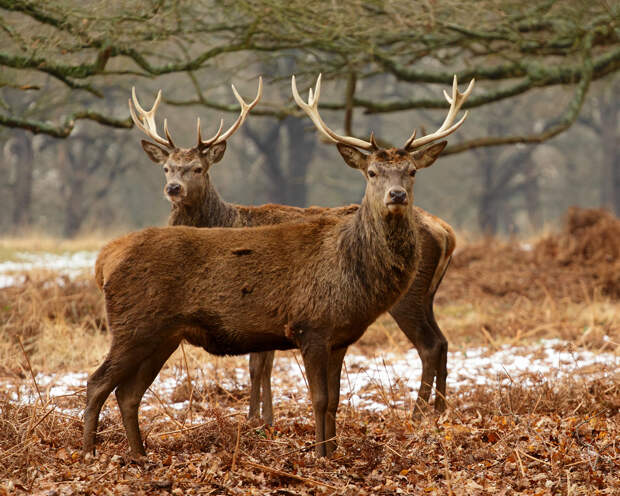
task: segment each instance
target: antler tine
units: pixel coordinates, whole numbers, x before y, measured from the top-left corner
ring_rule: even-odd
[[[221,134],[221,126],[216,136],[215,136],[206,142],[202,142],[203,144],[208,145],[217,144],[227,140],[231,135],[235,133],[244,122],[250,110],[254,108],[262,96],[263,84],[262,77],[259,77],[259,83],[256,98],[248,104],[245,102],[236,89],[234,85],[231,85],[234,94],[241,107],[241,111],[237,119],[225,133]]]
[[[197,130],[198,142],[197,147],[207,147],[217,140],[221,134],[223,126],[224,120],[220,119],[219,127],[215,135],[211,138],[203,141],[201,137],[201,132],[200,119],[198,116],[197,121]]]
[[[454,74],[451,97],[445,90],[443,92],[446,99],[450,104],[450,108],[447,115],[439,129],[431,134],[415,139],[416,132],[414,131],[410,138],[406,142],[404,148],[410,150],[417,148],[431,142],[449,135],[455,131],[461,126],[468,116],[470,112],[466,111],[461,119],[457,123],[453,124],[455,118],[462,105],[473,91],[475,79],[471,80],[466,90],[462,93],[458,91],[458,87],[457,76]]]
[[[293,97],[298,106],[304,110],[316,127],[329,141],[348,145],[365,150],[372,150],[376,149],[376,144],[372,142],[368,142],[360,139],[348,136],[340,136],[329,128],[322,119],[318,111],[318,103],[320,95],[321,74],[319,74],[315,87],[314,94],[311,88],[309,92],[308,104],[300,96],[296,84],[295,76],[293,75],[291,81]]]
[[[174,146],[173,141],[169,132],[167,122],[167,118],[165,118],[164,121],[164,132],[169,143],[172,148],[174,148]]]
[[[135,87],[132,87],[132,99],[128,99],[129,108],[132,119],[136,126],[150,138],[156,142],[168,148],[176,148],[167,129],[167,120],[164,121],[164,129],[167,139],[162,138],[158,133],[155,121],[155,114],[162,98],[162,92],[160,88],[154,103],[151,109],[147,111],[141,106],[137,98]],[[139,116],[135,113],[134,106],[139,114]]]

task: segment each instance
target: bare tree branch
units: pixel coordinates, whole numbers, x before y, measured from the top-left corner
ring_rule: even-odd
[[[57,125],[46,122],[9,116],[0,114],[0,125],[8,127],[25,129],[37,134],[46,134],[58,138],[65,138],[70,135],[75,126],[76,121],[81,120],[91,120],[107,126],[121,128],[131,128],[133,124],[130,118],[122,119],[118,119],[92,111],[83,110],[74,113],[67,117],[63,124]]]

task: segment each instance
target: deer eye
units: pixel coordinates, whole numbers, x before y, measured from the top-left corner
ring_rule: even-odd
[[[371,177],[371,178],[376,176],[376,172],[373,170],[368,170],[368,176]]]
[[[168,167],[164,167],[163,169],[165,173],[168,173],[169,172],[169,168]]]
[[[415,169],[414,169],[410,171],[409,174],[412,178],[413,177],[416,175],[417,170]]]
[[[194,173],[197,174],[199,174],[203,172],[203,171],[202,167],[198,167],[194,169]]]

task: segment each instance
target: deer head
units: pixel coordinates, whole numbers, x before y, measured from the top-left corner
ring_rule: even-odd
[[[306,113],[324,137],[331,142],[336,143],[339,151],[345,161],[350,167],[360,170],[367,181],[365,200],[383,215],[403,215],[413,202],[413,187],[417,170],[431,166],[446,146],[447,141],[442,141],[423,148],[423,146],[447,136],[457,130],[468,116],[467,110],[458,122],[454,123],[457,113],[475,86],[473,78],[463,94],[458,91],[457,79],[454,75],[452,95],[444,94],[450,105],[449,112],[440,128],[433,133],[416,139],[415,130],[402,148],[380,148],[371,132],[370,141],[366,141],[352,137],[338,135],[325,124],[318,111],[318,103],[320,95],[321,75],[319,75],[314,90],[310,89],[307,103],[301,98],[296,87],[295,76],[292,77],[292,90],[295,101]]]
[[[239,129],[244,122],[249,112],[258,102],[262,95],[262,78],[260,78],[256,98],[248,104],[243,99],[232,84],[233,93],[240,105],[240,113],[237,119],[228,130],[222,133],[223,118],[214,136],[206,140],[202,140],[200,118],[197,119],[197,143],[194,147],[186,148],[177,147],[174,143],[167,126],[167,119],[164,119],[164,131],[166,139],[158,135],[155,114],[161,101],[162,93],[160,89],[151,110],[147,111],[139,104],[134,87],[132,90],[132,97],[129,101],[129,108],[134,124],[157,144],[145,140],[141,141],[142,146],[148,157],[154,162],[161,165],[165,174],[166,182],[164,193],[167,199],[173,203],[195,203],[197,199],[205,190],[209,180],[208,171],[211,166],[221,160],[226,148],[226,140]]]

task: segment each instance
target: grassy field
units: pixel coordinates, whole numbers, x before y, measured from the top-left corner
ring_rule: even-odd
[[[291,387],[292,377],[301,373],[296,352],[277,354],[274,376],[275,424],[270,428],[245,419],[248,391],[245,357],[217,358],[186,345],[174,354],[144,401],[140,419],[150,461],[142,467],[125,460],[126,440],[114,398],[107,401],[99,431],[99,457],[86,463],[81,458],[81,410],[85,403],[85,377],[99,364],[109,347],[101,297],[89,274],[73,278],[38,268],[21,277],[20,283],[0,290],[0,468],[0,494],[235,494],[538,494],[620,494],[620,373],[620,221],[601,211],[571,211],[562,230],[525,243],[493,239],[461,243],[436,298],[436,316],[450,343],[448,411],[439,417],[428,410],[418,422],[411,419],[416,379],[406,380],[419,364],[406,337],[389,317],[380,318],[351,349],[343,379],[343,393],[338,419],[338,449],[333,460],[318,460],[313,456],[314,421],[302,378]],[[62,253],[98,249],[104,238],[59,244],[53,240],[10,240],[0,243],[0,258],[15,261],[23,251]],[[523,357],[535,364],[546,352],[563,357],[550,370],[511,372],[510,363]],[[506,361],[486,373],[483,365],[474,370],[486,380],[456,383],[469,372],[470,355]],[[370,380],[358,391],[352,377],[372,374],[370,363],[384,367],[389,377],[384,382]],[[585,354],[604,358],[592,363],[581,362]],[[398,373],[409,362],[412,372]],[[353,401],[358,396],[370,399],[366,403]]]

